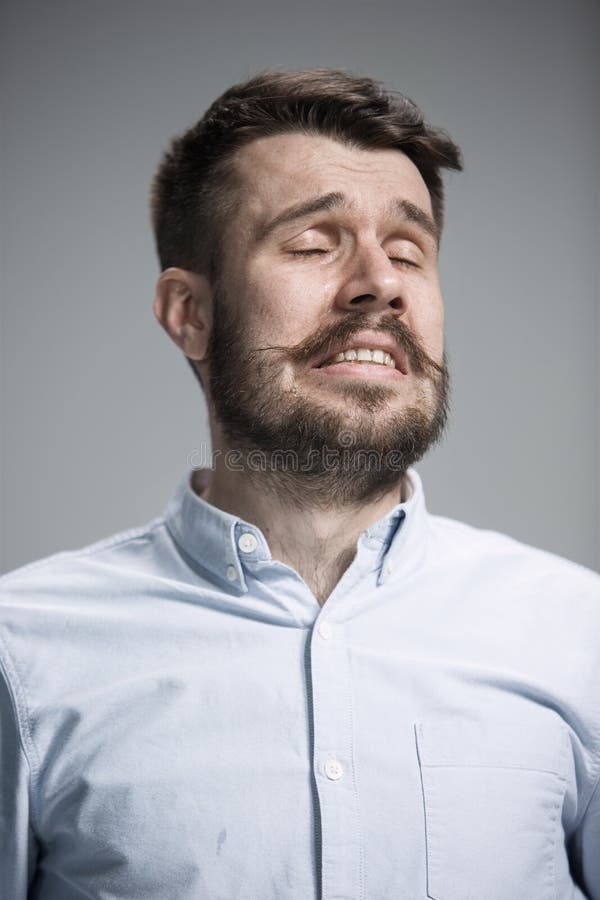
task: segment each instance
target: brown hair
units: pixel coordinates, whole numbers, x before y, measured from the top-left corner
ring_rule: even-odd
[[[394,148],[404,152],[418,168],[430,193],[434,219],[440,235],[443,226],[444,196],[440,168],[460,170],[462,166],[460,150],[445,132],[428,126],[419,107],[402,93],[385,91],[377,81],[332,69],[317,69],[293,72],[264,72],[247,81],[233,86],[213,102],[202,118],[188,130],[173,139],[159,166],[153,181],[151,193],[152,220],[161,268],[175,266],[205,274],[214,282],[219,274],[220,242],[227,219],[234,212],[236,196],[232,157],[239,148],[260,137],[292,132],[324,135],[365,149]]]

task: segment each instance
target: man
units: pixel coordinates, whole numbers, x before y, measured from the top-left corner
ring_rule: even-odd
[[[206,393],[212,439],[213,467],[185,472],[163,515],[144,526],[25,567],[3,578],[0,624],[2,672],[2,898],[169,900],[229,898],[508,900],[600,898],[600,578],[589,570],[505,536],[428,514],[415,464],[443,433],[449,394],[437,257],[443,221],[442,168],[460,168],[459,150],[447,135],[426,125],[418,108],[404,96],[387,94],[372,80],[321,69],[297,73],[267,73],[228,90],[189,131],[175,139],[158,170],[151,199],[161,268],[154,306],[158,320],[187,358]]]

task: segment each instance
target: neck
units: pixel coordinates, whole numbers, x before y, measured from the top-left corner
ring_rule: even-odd
[[[219,453],[207,486],[202,486],[200,473],[194,473],[192,484],[196,492],[206,501],[223,510],[257,526],[265,536],[273,558],[294,568],[307,584],[321,606],[333,590],[355,556],[357,540],[362,531],[382,518],[404,498],[401,491],[406,490],[405,479],[399,478],[398,483],[375,498],[361,502],[329,505],[323,502],[323,494],[315,491],[307,491],[308,501],[303,494],[300,477],[293,491],[284,491],[276,473],[249,471],[233,471],[222,464],[223,457]],[[289,489],[290,473],[285,473]],[[299,502],[289,502],[292,496]]]

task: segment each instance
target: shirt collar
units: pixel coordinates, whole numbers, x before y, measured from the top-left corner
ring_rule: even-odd
[[[428,514],[422,480],[415,468],[408,468],[403,483],[405,487],[404,499],[381,520],[372,527],[376,528],[383,523],[382,548],[377,584],[382,584],[392,575],[397,576],[401,571],[403,579],[421,563],[425,554],[428,529]]]
[[[196,483],[203,487],[210,482],[210,470],[187,469],[181,477],[165,509],[163,516],[168,529],[181,550],[203,569],[208,571],[231,589],[242,593],[248,590],[244,573],[244,564],[258,560],[268,560],[272,557],[266,540],[258,527],[209,503],[197,494],[192,487],[191,480],[194,470]],[[401,567],[404,571],[415,566],[423,555],[427,515],[422,481],[415,469],[409,467],[402,482],[401,501],[383,517],[360,534],[357,542],[359,550],[372,552],[376,558],[374,565],[378,570],[377,584],[384,583],[390,575]]]

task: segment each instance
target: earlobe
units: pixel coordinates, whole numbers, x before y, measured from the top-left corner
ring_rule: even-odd
[[[189,358],[200,361],[206,357],[212,320],[212,291],[209,280],[203,275],[179,268],[171,267],[162,272],[157,283],[153,309],[156,318],[174,342]]]

